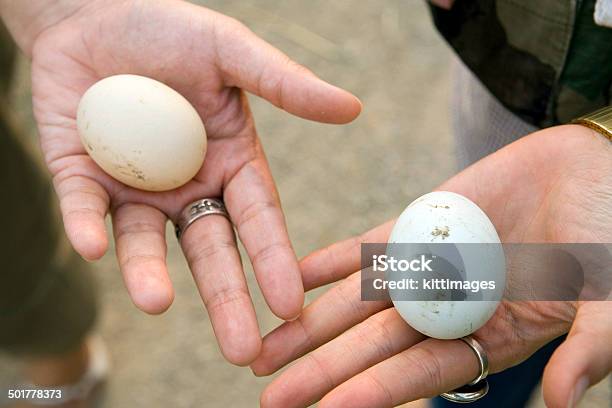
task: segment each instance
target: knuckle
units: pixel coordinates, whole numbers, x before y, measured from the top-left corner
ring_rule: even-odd
[[[254,253],[251,259],[254,265],[261,265],[267,263],[280,255],[278,254],[292,249],[289,243],[284,241],[280,242],[272,243],[263,247]]]
[[[290,74],[291,75],[303,75],[310,72],[308,69],[294,61],[288,57],[283,55],[282,60],[285,68],[280,76],[278,76],[278,79],[272,80],[271,87],[271,93],[274,97],[273,101],[275,105],[284,110],[286,109],[286,100],[287,93],[286,89]]]
[[[159,256],[152,254],[129,254],[119,261],[124,270],[132,270],[137,268],[145,264],[158,263],[163,261]]]
[[[98,217],[105,217],[108,206],[108,203],[96,193],[91,191],[78,191],[74,190],[63,194],[60,199],[60,207],[63,213],[68,216],[77,215],[90,215]]]
[[[415,347],[410,349],[407,353],[402,354],[404,362],[408,366],[416,367],[424,376],[425,381],[422,385],[427,386],[423,388],[430,390],[431,396],[432,396],[438,393],[436,391],[441,389],[442,383],[441,364],[436,354],[427,347]]]
[[[323,249],[327,260],[323,265],[329,265],[329,281],[335,281],[345,277],[346,266],[344,261],[340,255],[342,248],[341,243],[336,243]]]
[[[118,237],[128,234],[159,232],[163,228],[159,226],[164,223],[165,219],[161,212],[142,204],[132,203],[123,203],[113,209],[112,213],[115,232]],[[146,221],[142,212],[146,212]]]
[[[255,201],[250,203],[240,212],[238,216],[237,225],[239,229],[249,222],[266,212],[271,211],[275,211],[278,209],[276,201],[271,200],[265,200],[261,201]]]
[[[65,209],[63,212],[65,218],[77,217],[82,216],[99,216],[100,214],[99,212],[94,209],[86,207],[82,207],[78,208],[73,208]]]
[[[249,297],[248,290],[244,287],[241,286],[237,287],[228,287],[217,291],[211,296],[203,300],[208,311],[213,311],[218,309],[228,304],[233,303],[244,303]]]
[[[293,322],[299,329],[302,334],[302,344],[303,348],[309,351],[313,350],[320,345],[320,342],[315,341],[311,331],[308,327],[305,321],[304,314],[302,314]]]
[[[159,232],[159,227],[149,222],[144,221],[136,219],[133,219],[126,222],[118,223],[116,224],[115,229],[116,238],[118,239],[128,235],[131,236],[139,234],[144,234],[155,233]]]
[[[384,402],[381,406],[395,406],[393,396],[390,389],[382,382],[370,371],[365,371],[364,374],[374,389],[378,390],[378,394]]]
[[[303,65],[287,57],[286,63],[287,67],[288,68],[292,71],[299,74],[306,75],[311,75],[312,71]]]
[[[235,242],[222,235],[211,239],[202,240],[203,244],[193,248],[188,252],[188,258],[190,258],[194,269],[198,269],[198,266],[203,264],[205,265],[210,258],[221,256],[229,250],[235,249]]]
[[[331,389],[335,388],[338,384],[331,375],[330,370],[325,361],[318,357],[317,352],[306,355],[306,361],[308,361],[312,367],[319,375],[315,376],[322,379],[325,383],[327,389]]]
[[[368,312],[367,303],[361,301],[360,291],[355,289],[355,285],[356,283],[360,284],[360,281],[356,281],[353,277],[353,279],[345,281],[336,286],[336,293],[339,300],[349,308],[349,316],[352,316],[351,320],[359,319],[360,321],[369,317]]]
[[[379,359],[384,359],[394,354],[394,342],[387,326],[386,320],[375,316],[372,318],[365,321],[363,326],[361,329],[361,337],[366,341],[373,344],[373,346],[377,353]]]
[[[337,258],[336,253],[331,245],[320,250],[324,256],[326,261],[321,264],[329,266],[324,268],[328,271],[327,281],[331,282],[335,281],[340,278],[341,273],[342,269],[342,265]]]
[[[260,94],[265,98],[269,100],[276,106],[285,110],[287,92],[286,91],[287,85],[294,75],[302,76],[312,74],[308,69],[283,54],[278,54],[269,63],[265,65],[261,71],[257,81],[257,88]]]

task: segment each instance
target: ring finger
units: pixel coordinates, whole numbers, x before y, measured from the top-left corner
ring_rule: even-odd
[[[261,347],[261,339],[255,313],[242,267],[234,233],[231,223],[224,216],[215,214],[202,217],[194,222],[181,236],[181,245],[191,270],[199,292],[207,309],[213,328],[223,354],[228,361],[238,365],[248,365],[257,355]]]
[[[390,407],[423,398],[435,396],[466,384],[476,378],[479,372],[478,360],[470,347],[460,340],[441,340],[429,338],[377,364],[346,381],[325,396],[318,405],[323,408],[344,406],[376,408],[381,407]]]

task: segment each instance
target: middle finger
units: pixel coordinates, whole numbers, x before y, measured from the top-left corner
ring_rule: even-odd
[[[218,215],[208,215],[195,221],[181,236],[181,244],[199,292],[207,308],[213,328],[223,354],[229,362],[239,365],[247,365],[258,355],[261,345],[261,338],[255,312],[243,271],[232,226],[225,217]]]

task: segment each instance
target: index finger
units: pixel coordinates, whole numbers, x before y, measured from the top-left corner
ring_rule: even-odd
[[[267,100],[276,106],[293,114],[307,119],[330,123],[347,123],[356,118],[361,110],[361,103],[357,98],[348,92],[321,80],[307,69],[293,61],[277,49],[258,37],[244,25],[225,16],[220,16],[214,22],[214,37],[217,63],[227,85],[242,88]]]

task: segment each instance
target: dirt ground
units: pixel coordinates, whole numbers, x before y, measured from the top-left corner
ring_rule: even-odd
[[[355,122],[347,126],[321,125],[293,117],[256,98],[251,98],[257,125],[279,189],[291,236],[298,256],[377,225],[399,214],[410,201],[433,188],[454,173],[455,164],[449,122],[448,98],[451,80],[451,53],[434,30],[424,3],[419,0],[360,1],[354,0],[322,1],[216,0],[200,3],[241,20],[262,37],[327,80],[356,94],[364,102],[364,112]],[[167,233],[169,245],[168,259],[177,297],[173,305],[163,316],[148,316],[136,310],[127,296],[111,249],[102,260],[92,265],[102,293],[102,315],[98,330],[109,346],[113,362],[113,371],[103,407],[257,407],[259,393],[271,379],[254,377],[249,369],[233,367],[224,361],[217,347],[207,316],[169,226]],[[28,65],[22,61],[15,93],[18,114],[33,128],[29,111]],[[256,285],[250,265],[245,266],[263,334],[269,331],[280,322],[268,311]],[[16,362],[0,355],[0,390],[19,380]],[[610,396],[607,384],[588,394],[584,407],[609,407]],[[537,395],[532,406],[544,406]]]

